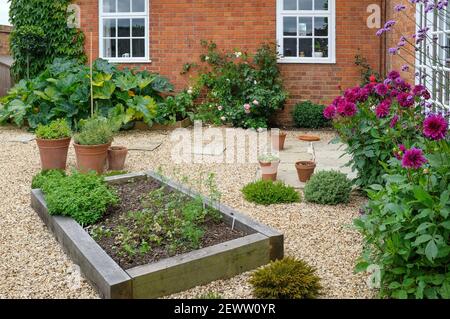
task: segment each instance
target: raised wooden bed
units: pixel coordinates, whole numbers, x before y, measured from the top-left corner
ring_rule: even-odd
[[[226,223],[247,234],[241,238],[166,259],[153,263],[124,270],[100,247],[80,225],[71,218],[49,215],[43,194],[40,190],[34,189],[31,194],[31,205],[56,238],[73,261],[79,265],[84,275],[97,289],[103,298],[155,298],[178,292],[219,279],[229,278],[244,272],[266,264],[272,260],[283,258],[284,251],[282,234],[243,215],[224,205],[215,203],[202,196],[205,204],[220,211]],[[157,180],[171,188],[193,197],[199,195],[177,183],[163,179],[158,175],[152,172],[107,177],[107,181],[112,184],[128,183],[137,180],[152,178]]]
[[[192,124],[191,119],[187,118],[181,121],[177,121],[176,123],[167,125],[155,124],[153,124],[150,128],[146,123],[142,122],[136,122],[134,128],[138,130],[148,130],[152,131],[159,130],[174,130],[178,128],[185,128],[191,126]]]

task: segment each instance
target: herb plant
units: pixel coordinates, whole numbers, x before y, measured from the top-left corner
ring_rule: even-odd
[[[61,119],[53,121],[47,125],[39,124],[35,132],[37,138],[42,139],[58,139],[67,138],[71,136],[72,132],[70,127],[65,119]]]
[[[111,143],[113,139],[114,134],[111,128],[111,125],[108,120],[103,118],[95,117],[86,120],[81,128],[80,132],[75,135],[74,139],[77,144],[84,145],[101,145]]]
[[[349,202],[352,184],[345,174],[337,171],[320,171],[312,176],[305,186],[304,193],[305,199],[309,202],[328,205],[335,205]]]
[[[246,200],[252,202],[263,205],[282,204],[293,203],[300,202],[300,195],[293,187],[287,186],[281,182],[263,181],[261,180],[247,185],[242,189],[242,193],[243,193]]]
[[[65,171],[61,170],[44,170],[46,171],[42,171],[33,177],[32,182],[32,189],[42,189],[44,185],[45,184],[54,179],[60,179],[66,177],[66,175]]]

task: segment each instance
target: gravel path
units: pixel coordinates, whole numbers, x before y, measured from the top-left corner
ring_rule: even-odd
[[[245,202],[239,190],[246,184],[254,180],[257,164],[228,165],[224,164],[172,164],[170,155],[173,148],[167,132],[129,132],[118,135],[114,144],[129,145],[151,141],[164,140],[163,144],[153,152],[132,151],[128,157],[126,170],[133,171],[155,170],[161,167],[165,174],[178,178],[185,175],[194,180],[202,174],[213,172],[223,195],[222,200],[228,205],[260,221],[285,233],[285,251],[287,255],[301,258],[317,268],[324,287],[324,298],[371,298],[375,295],[366,285],[364,276],[353,274],[353,266],[361,248],[361,237],[351,227],[352,219],[358,216],[358,208],[363,202],[362,198],[353,195],[350,205],[333,207],[313,205],[306,203],[265,207],[258,206]],[[87,282],[82,280],[79,286],[73,284],[74,265],[66,256],[58,244],[29,206],[29,195],[31,179],[33,175],[39,172],[40,165],[38,151],[34,141],[27,144],[9,141],[27,133],[18,129],[0,126],[0,298],[98,298],[97,294]],[[248,273],[223,281],[217,281],[170,297],[177,298],[192,298],[211,291],[219,293],[226,298],[251,298],[251,290],[247,283]],[[72,148],[69,154],[69,166],[76,165]],[[290,132],[288,136],[292,138],[300,132]],[[329,138],[332,134],[324,132],[323,137]]]

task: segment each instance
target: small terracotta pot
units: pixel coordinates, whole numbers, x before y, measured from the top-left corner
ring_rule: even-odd
[[[99,174],[102,174],[104,172],[107,160],[108,154],[108,148],[110,147],[111,143],[99,145],[82,145],[74,143],[75,153],[76,153],[77,165],[78,170],[84,173],[91,171],[95,171]]]
[[[279,134],[272,134],[271,136],[272,142],[272,146],[274,150],[283,150],[284,148],[287,133],[283,132],[279,132]]]
[[[65,170],[66,168],[68,149],[70,144],[71,138],[55,139],[51,140],[45,139],[36,139],[37,144],[39,149],[41,162],[42,170],[58,169]]]
[[[277,172],[280,161],[274,162],[261,162],[260,160],[259,164],[260,163],[262,175],[262,180],[269,180],[276,181],[277,179]]]
[[[126,147],[118,146],[113,146],[108,149],[108,169],[112,171],[120,171],[124,169],[125,161],[128,153],[128,149]]]
[[[305,183],[309,181],[314,172],[316,167],[316,163],[311,161],[300,161],[296,163],[296,167],[298,175],[299,181]]]

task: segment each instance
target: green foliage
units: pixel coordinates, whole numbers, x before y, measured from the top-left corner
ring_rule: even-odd
[[[193,199],[179,192],[174,192],[163,187],[150,192],[141,199],[145,209],[141,211],[132,211],[122,217],[118,226],[110,229],[100,225],[93,226],[90,233],[97,239],[108,237],[114,238],[119,255],[132,260],[135,255],[144,255],[156,248],[165,246],[172,253],[199,248],[204,234],[203,224],[211,221],[218,222],[222,219],[218,211],[204,206],[201,198]]]
[[[39,173],[33,177],[32,182],[32,189],[42,189],[44,184],[48,182],[49,180],[60,179],[66,177],[66,175],[65,171],[61,170],[44,170]]]
[[[39,185],[44,193],[48,209],[51,215],[59,215],[71,217],[83,226],[89,225],[94,223],[101,219],[109,206],[118,203],[118,198],[114,191],[107,186],[102,177],[95,174],[96,173],[82,174],[75,171],[69,176],[58,176],[57,174],[47,175],[47,178]]]
[[[258,157],[258,160],[263,163],[268,163],[279,162],[280,160],[280,158],[270,153],[266,153],[268,154],[264,154]]]
[[[249,281],[253,288],[253,293],[256,298],[265,299],[315,299],[320,295],[321,291],[320,279],[315,273],[315,269],[304,262],[304,261],[291,258],[285,258],[285,259],[272,262],[270,265],[256,271],[251,277]]]
[[[196,299],[223,299],[223,296],[219,293],[210,291],[210,292],[205,293],[197,296]]]
[[[305,187],[304,192],[305,199],[309,202],[328,205],[335,205],[343,203],[348,203],[349,201],[351,190],[351,182],[344,173],[336,171],[320,171],[312,176],[312,177]]]
[[[175,123],[177,121],[185,119],[188,115],[193,112],[195,105],[194,101],[199,95],[199,91],[193,88],[189,88],[189,89],[182,91],[174,96],[168,96],[163,102],[158,105],[158,111],[156,117],[154,121],[159,124],[163,125],[167,125]]]
[[[219,125],[229,123],[236,127],[255,128],[267,127],[270,116],[277,110],[282,108],[287,96],[283,89],[280,72],[277,63],[277,54],[275,45],[262,45],[253,56],[242,52],[222,53],[218,51],[216,44],[212,42],[202,41],[202,46],[207,52],[200,57],[204,67],[197,67],[199,74],[199,80],[198,87],[201,92],[206,91],[206,97],[192,115],[193,118]],[[193,63],[184,69],[185,73],[192,69]]]
[[[111,125],[108,120],[104,118],[94,117],[84,121],[79,133],[74,136],[75,143],[82,145],[99,145],[111,143],[113,139],[114,135]]]
[[[247,185],[242,189],[242,193],[243,193],[246,200],[252,202],[263,205],[279,204],[286,203],[291,203],[300,202],[300,196],[298,192],[292,187],[288,186],[281,182],[263,181],[261,180]]]
[[[450,272],[448,268],[450,261],[450,147],[448,140],[435,141],[427,140],[417,135],[415,145],[423,149],[429,162],[424,168],[416,170],[403,168],[399,160],[395,159],[389,160],[388,174],[383,175],[384,183],[372,185],[368,193],[370,200],[365,210],[367,214],[354,221],[355,225],[365,238],[365,248],[360,261],[356,268],[359,271],[367,270],[371,265],[376,265],[380,270],[380,295],[384,297],[404,299],[402,298],[433,299],[437,298],[450,299]]]
[[[11,69],[12,73],[16,80],[33,77],[37,76],[46,65],[53,62],[55,58],[60,57],[77,59],[81,62],[85,62],[86,58],[84,54],[84,34],[79,30],[75,28],[69,28],[67,24],[69,13],[67,9],[72,0],[10,0],[10,21],[14,26],[14,30],[11,35],[10,42],[11,52],[15,61]]]
[[[310,101],[306,101],[300,103],[295,106],[293,113],[293,117],[296,127],[303,128],[312,128],[316,129],[323,128],[331,126],[331,121],[324,118],[323,113],[325,106],[315,104]]]
[[[64,119],[60,119],[51,122],[50,124],[46,125],[39,124],[35,132],[37,138],[42,139],[58,139],[67,138],[72,135],[71,129],[66,120]]]
[[[42,73],[30,80],[23,80],[13,87],[4,99],[4,107],[0,106],[0,124],[11,121],[20,126],[27,124],[34,130],[38,124],[47,124],[53,120],[61,118],[65,118],[70,125],[76,129],[79,121],[88,118],[91,112],[90,99],[90,74],[89,67],[75,60],[61,59],[55,59],[52,64],[48,65]],[[161,94],[173,90],[172,86],[167,79],[156,74],[145,71],[138,72],[126,69],[120,70],[113,65],[104,60],[98,59],[93,64],[93,73],[92,80],[95,112],[110,119],[114,127],[120,127],[132,121],[141,120],[151,125],[157,115],[159,106],[164,100]]]

